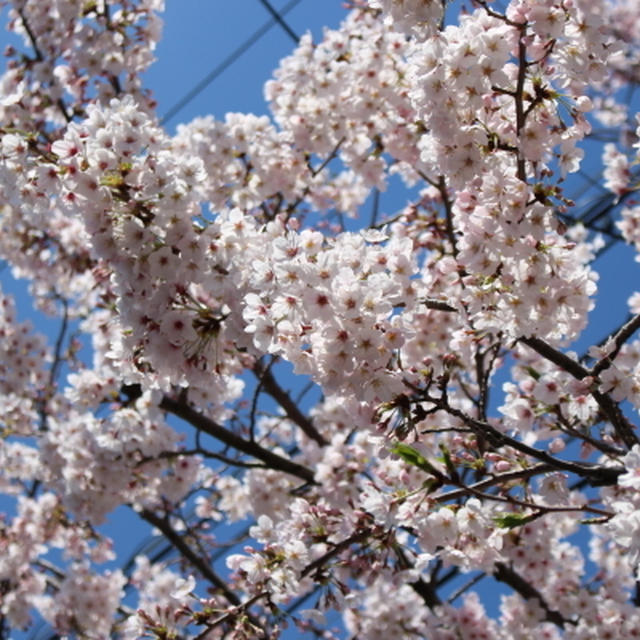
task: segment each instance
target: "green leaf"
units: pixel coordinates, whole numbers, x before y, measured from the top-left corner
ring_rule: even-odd
[[[532,377],[537,381],[539,380],[541,376],[533,367],[529,366],[524,367],[528,374]]]
[[[501,528],[512,529],[516,527],[522,526],[538,518],[542,514],[539,512],[527,515],[514,513],[505,513],[505,514],[493,517],[494,522]]]
[[[440,475],[433,466],[419,451],[408,445],[399,442],[390,450],[397,455],[410,465],[415,466],[428,473],[436,475]]]
[[[580,524],[591,525],[599,525],[607,523],[611,519],[610,516],[606,516],[602,517],[597,517],[584,519],[580,520]]]
[[[458,482],[459,480],[458,474],[455,465],[452,460],[450,452],[448,448],[444,443],[440,443],[439,447],[443,454],[443,461],[450,477],[454,482]]]

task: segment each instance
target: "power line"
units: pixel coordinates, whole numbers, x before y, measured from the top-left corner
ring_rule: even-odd
[[[282,16],[279,12],[275,10],[268,0],[260,0],[261,3],[283,29],[291,38],[296,44],[299,42],[299,37],[284,20]]]
[[[220,75],[276,24],[280,24],[291,35],[296,36],[282,18],[302,0],[291,0],[282,9],[279,14],[269,5],[268,9],[273,16],[258,29],[244,42],[215,67],[187,93],[166,112],[160,122],[161,124],[165,124],[170,120],[208,86],[212,82]]]
[[[205,89],[212,81],[220,75],[277,23],[297,45],[299,37],[284,19],[285,15],[297,5],[302,0],[292,0],[283,7],[281,11],[277,11],[268,0],[258,0],[270,14],[271,18],[258,29],[244,42],[215,67],[186,94],[167,111],[160,122],[164,124],[170,120],[183,108]],[[567,215],[562,216],[566,223],[573,224],[580,222],[588,229],[602,233],[609,236],[610,240],[604,250],[622,240],[622,236],[614,230],[613,225],[608,215],[613,207],[608,200],[613,200],[611,194],[607,194],[593,205],[592,209],[599,209],[603,203],[605,208],[594,215],[589,210],[579,217]],[[604,225],[597,225],[596,222],[605,217]],[[373,206],[377,208],[377,197]],[[376,191],[375,196],[380,196]]]

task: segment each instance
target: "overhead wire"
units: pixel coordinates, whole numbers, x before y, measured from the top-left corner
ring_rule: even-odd
[[[260,27],[246,40],[233,51],[221,62],[217,65],[190,90],[167,111],[160,121],[163,126],[188,104],[240,57],[276,24],[280,25],[287,33],[292,38],[298,39],[294,32],[284,20],[284,16],[292,9],[302,1],[300,0],[291,0],[278,12],[265,0],[260,0],[272,17]]]
[[[261,3],[277,22],[296,44],[299,42],[299,37],[292,29],[284,19],[281,14],[274,8],[268,0],[259,0]]]
[[[260,27],[246,40],[217,65],[200,81],[165,113],[160,122],[164,124],[170,120],[240,57],[275,25],[278,24],[289,37],[297,44],[299,40],[299,36],[283,18],[286,14],[302,1],[300,0],[291,0],[279,11],[267,0],[258,0],[272,17]],[[595,221],[603,216],[603,212],[598,212],[594,220],[585,218],[589,217],[585,214],[577,218],[569,216],[563,216],[568,224],[580,222],[588,229],[608,235],[610,240],[604,250],[615,244],[623,238],[613,230],[613,225],[610,220],[606,220],[604,226],[597,225]],[[377,197],[374,206],[378,207]],[[611,207],[606,207],[607,212]]]

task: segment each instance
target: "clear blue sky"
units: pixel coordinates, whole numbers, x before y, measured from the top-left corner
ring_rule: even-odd
[[[147,86],[153,89],[159,104],[158,112],[161,116],[198,82],[270,19],[270,14],[259,0],[236,0],[232,2],[217,0],[166,0],[164,37],[157,49],[157,61],[147,75]],[[219,118],[232,111],[267,113],[262,91],[263,82],[269,79],[279,60],[293,50],[294,42],[281,26],[276,25],[223,73],[204,91],[167,124],[170,131],[177,123],[187,121],[198,115],[212,114]],[[321,36],[323,24],[336,28],[346,13],[340,0],[301,0],[285,15],[285,20],[295,34],[300,35],[309,30],[317,37]],[[270,4],[279,11],[289,4],[289,0],[270,0]]]

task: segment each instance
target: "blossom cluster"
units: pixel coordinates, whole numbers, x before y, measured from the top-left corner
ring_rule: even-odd
[[[0,489],[13,506],[0,520],[0,616],[10,627],[27,628],[35,611],[59,634],[90,638],[279,638],[287,624],[329,639],[345,631],[357,638],[544,638],[576,640],[637,637],[640,546],[640,382],[640,294],[630,297],[631,318],[590,350],[577,347],[596,300],[596,259],[604,241],[575,222],[568,188],[597,119],[622,131],[601,147],[602,181],[625,240],[640,249],[640,210],[633,198],[639,131],[619,105],[620,89],[635,82],[640,15],[632,3],[579,0],[472,1],[466,12],[438,0],[356,0],[340,28],[326,30],[318,43],[307,33],[264,87],[272,116],[234,113],[197,118],[170,135],[159,122],[142,78],[160,34],[162,1],[13,0],[8,19],[30,53],[8,50],[9,68],[0,81],[0,254],[17,278],[28,278],[36,306],[61,322],[53,345],[18,318],[14,301],[0,292]],[[103,524],[126,509],[150,528],[151,540],[121,564],[117,542],[103,534]],[[397,173],[407,188],[408,202],[383,220],[378,198]],[[494,607],[483,597],[496,581],[507,590]],[[342,614],[342,629],[330,631],[333,610]],[[372,214],[363,205],[374,192]]]
[[[51,360],[51,354],[46,343],[46,338],[42,335],[34,333],[30,322],[19,322],[16,317],[17,312],[14,299],[0,291],[0,334],[1,338],[0,375],[0,395],[2,399],[3,411],[1,428],[6,435],[17,433],[24,435],[32,435],[37,429],[39,411],[46,401],[48,382],[47,374],[42,365]]]

